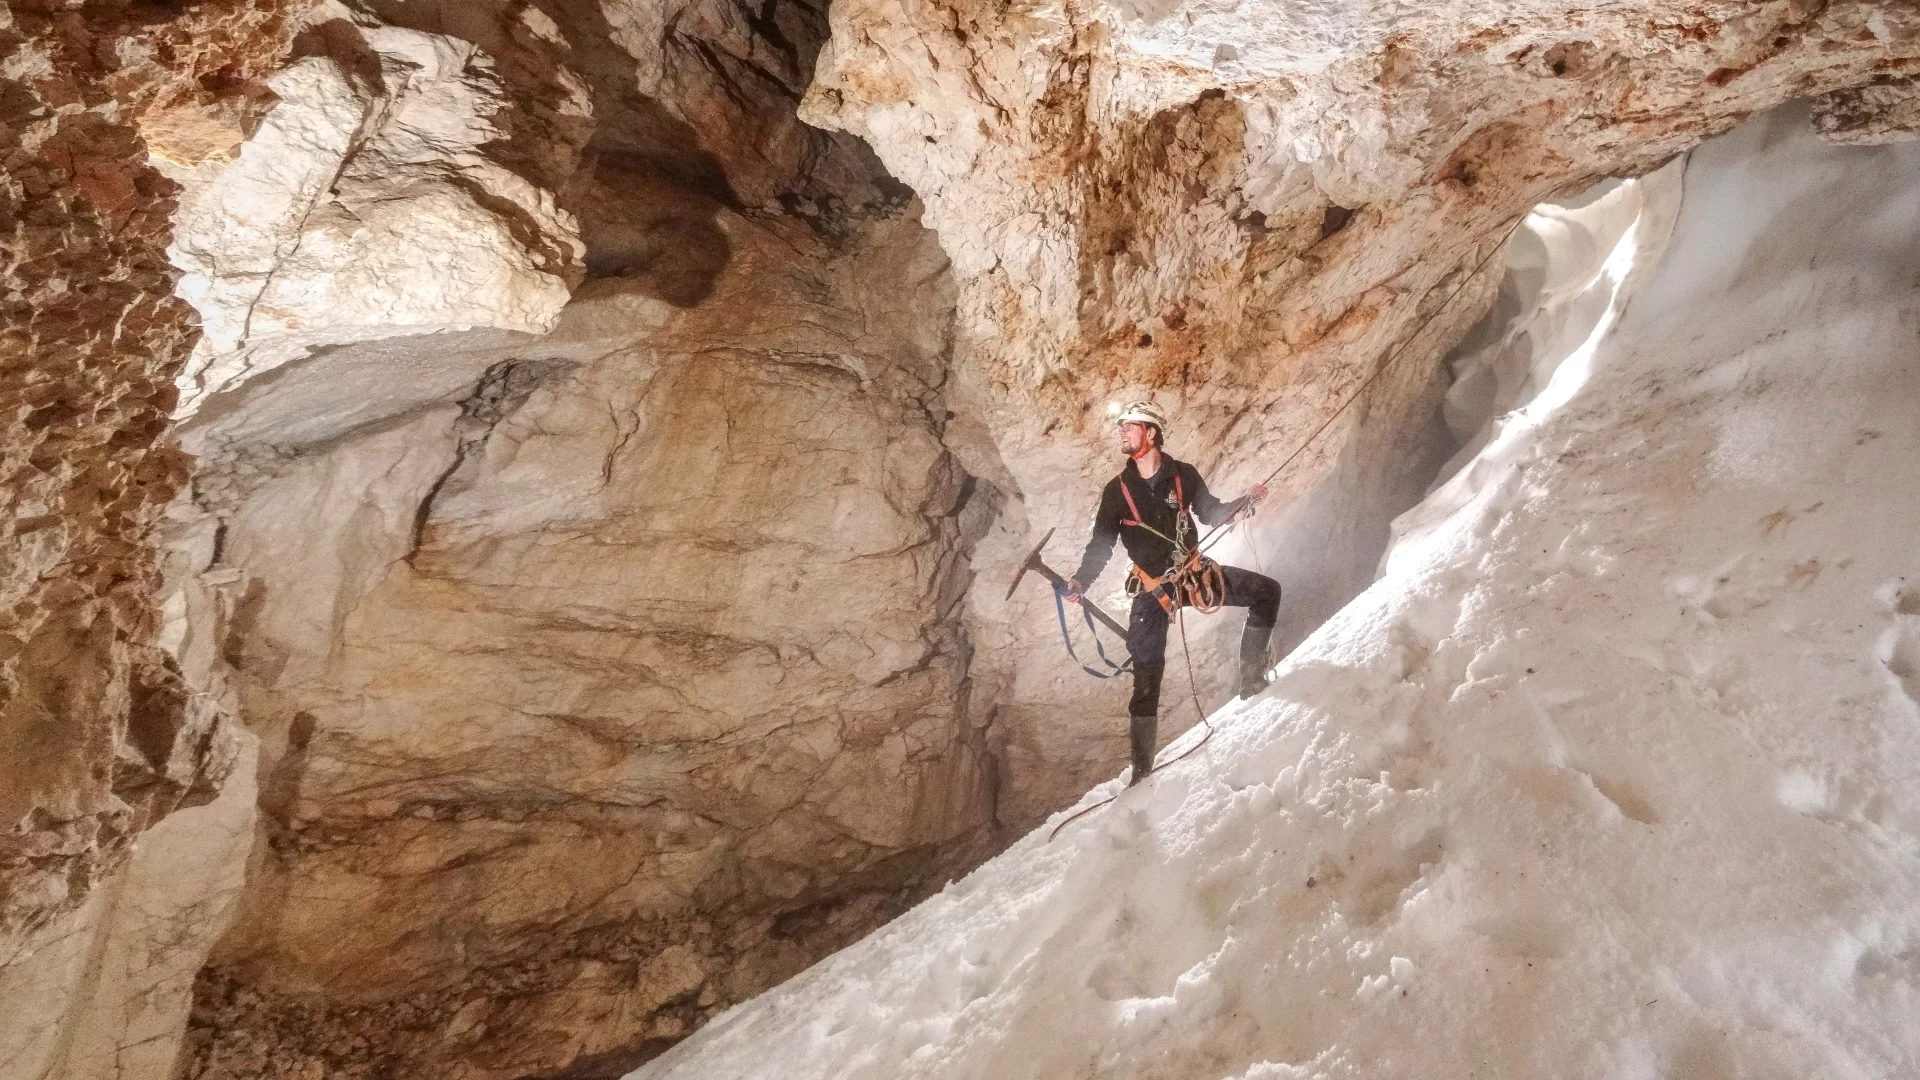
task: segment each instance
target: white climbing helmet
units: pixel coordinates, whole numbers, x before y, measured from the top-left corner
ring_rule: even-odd
[[[1156,425],[1164,434],[1168,427],[1165,415],[1152,402],[1143,400],[1130,403],[1120,408],[1114,418],[1114,424],[1118,424],[1131,421]]]

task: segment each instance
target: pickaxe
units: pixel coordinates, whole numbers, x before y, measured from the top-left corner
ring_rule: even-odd
[[[1010,600],[1019,582],[1029,570],[1037,572],[1052,584],[1056,590],[1063,591],[1067,588],[1064,578],[1045,564],[1041,557],[1041,552],[1055,530],[1051,529],[1021,564],[1010,585],[1006,598]],[[1083,595],[1079,601],[1095,618],[1124,639],[1127,635],[1126,627],[1109,615],[1089,598]]]

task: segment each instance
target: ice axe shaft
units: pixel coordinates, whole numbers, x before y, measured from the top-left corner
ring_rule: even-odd
[[[1041,557],[1041,552],[1055,530],[1051,529],[1023,561],[1010,584],[1007,594],[1009,601],[1019,583],[1030,569],[1049,581],[1057,590],[1065,591],[1066,579],[1045,564]],[[1127,637],[1127,628],[1083,594],[1079,602],[1095,618],[1123,639]]]

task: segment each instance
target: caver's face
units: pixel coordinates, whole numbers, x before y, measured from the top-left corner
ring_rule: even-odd
[[[1123,452],[1130,457],[1137,455],[1151,445],[1151,431],[1149,425],[1136,421],[1126,421],[1118,424],[1118,433]]]

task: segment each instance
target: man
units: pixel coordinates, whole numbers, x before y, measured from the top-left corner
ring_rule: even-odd
[[[1221,524],[1266,498],[1267,489],[1259,484],[1240,500],[1225,504],[1213,496],[1194,467],[1162,453],[1165,416],[1148,401],[1129,404],[1117,417],[1119,443],[1129,460],[1103,490],[1089,541],[1077,572],[1069,579],[1066,599],[1078,604],[1086,583],[1096,579],[1109,560],[1116,536],[1124,542],[1138,587],[1133,599],[1126,646],[1133,663],[1134,687],[1129,709],[1132,763],[1131,786],[1153,769],[1159,700],[1171,613],[1189,599],[1168,578],[1177,554],[1189,554],[1200,540],[1193,516],[1210,525]],[[1266,686],[1266,654],[1282,591],[1273,579],[1238,567],[1223,566],[1224,606],[1247,607],[1248,615],[1241,641],[1238,688],[1240,697],[1250,697]]]

